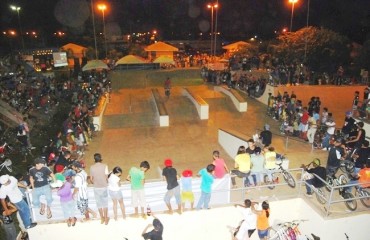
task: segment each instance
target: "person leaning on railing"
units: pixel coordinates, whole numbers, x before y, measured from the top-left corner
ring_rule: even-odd
[[[321,163],[320,159],[316,158],[306,166],[303,163],[301,167],[305,170],[305,172],[302,178],[306,183],[306,195],[311,197],[313,193],[311,188],[310,185],[314,186],[316,188],[320,188],[324,186],[325,184],[323,181],[318,178],[319,177],[324,180],[326,179],[326,170],[325,168],[321,166]]]

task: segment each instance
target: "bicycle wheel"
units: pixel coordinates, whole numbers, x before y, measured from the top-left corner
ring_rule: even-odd
[[[296,184],[295,180],[292,175],[288,172],[286,171],[281,172],[283,173],[283,175],[284,179],[291,188],[295,188]]]
[[[340,166],[341,171],[344,173],[352,173],[354,170],[354,163],[351,161],[345,160],[344,164]]]
[[[360,193],[359,191],[361,197],[366,197],[359,200],[361,201],[361,202],[365,207],[370,208],[370,194],[367,190],[363,189],[361,191],[360,189]]]
[[[278,231],[271,227],[269,229],[268,235],[268,239],[271,240],[280,240],[280,237]]]
[[[322,204],[325,204],[326,202],[326,195],[324,191],[320,188],[318,188],[316,192],[316,197],[318,202]]]
[[[344,202],[347,208],[351,211],[355,211],[357,208],[357,201],[355,200],[348,200]],[[346,193],[343,193],[343,198],[346,199],[354,198],[353,194],[348,192],[344,192]]]
[[[272,182],[270,182],[267,175],[265,175],[264,178],[264,183],[267,185],[271,185],[269,186],[267,187],[272,190],[272,189],[276,188],[275,187]]]
[[[347,176],[345,174],[341,174],[338,178],[338,180],[340,184],[340,185],[344,185],[348,184],[349,180]]]

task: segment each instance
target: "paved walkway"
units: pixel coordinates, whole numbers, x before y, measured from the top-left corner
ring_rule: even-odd
[[[171,92],[171,97],[165,103],[169,114],[170,122],[170,127],[159,127],[155,117],[154,105],[151,99],[151,88],[133,89],[122,89],[113,93],[105,111],[102,129],[90,145],[86,155],[86,160],[88,167],[93,161],[93,153],[98,152],[102,153],[104,160],[111,169],[116,166],[121,166],[125,175],[131,166],[137,166],[142,160],[149,160],[152,169],[147,174],[147,179],[156,179],[160,177],[158,169],[163,167],[163,159],[172,158],[175,166],[180,171],[189,168],[196,172],[212,162],[212,151],[218,149],[229,167],[233,167],[233,156],[228,156],[218,143],[217,130],[221,128],[237,131],[250,137],[261,129],[265,123],[270,123],[273,132],[278,133],[279,123],[273,120],[265,115],[265,106],[254,99],[248,99],[248,111],[244,113],[237,112],[231,101],[223,94],[213,91],[213,85],[191,86],[192,91],[201,96],[209,105],[209,120],[200,120],[195,108],[189,100],[181,95],[182,87],[174,87]],[[274,135],[272,145],[281,153],[286,153],[290,161],[290,168],[298,167],[303,163],[309,163],[314,157],[318,157],[326,163],[327,153],[319,150],[312,151],[309,144],[291,139],[287,143],[285,137]],[[163,89],[160,89],[160,94],[164,97]],[[235,146],[235,152],[239,146]]]

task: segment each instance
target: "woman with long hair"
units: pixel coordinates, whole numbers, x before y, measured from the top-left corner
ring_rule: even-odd
[[[122,212],[122,216],[124,220],[126,217],[125,212],[125,208],[123,200],[123,196],[121,191],[120,188],[120,177],[122,173],[122,169],[121,168],[117,166],[118,167],[113,168],[112,172],[108,175],[108,187],[109,195],[111,196],[113,203],[114,219],[117,220],[117,203],[119,203]]]
[[[257,216],[257,227],[259,238],[262,240],[267,240],[269,229],[269,220],[270,212],[269,205],[267,201],[263,201],[262,204],[262,209],[260,210],[256,210],[256,204],[252,205],[252,212],[254,212]]]

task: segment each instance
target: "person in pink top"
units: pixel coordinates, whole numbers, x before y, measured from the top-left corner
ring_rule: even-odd
[[[215,150],[214,152],[213,150],[213,165],[215,165],[215,169],[214,174],[215,178],[223,178],[225,174],[229,172],[229,170],[224,160],[225,159],[220,158],[220,154],[219,151]]]
[[[73,176],[66,176],[66,181],[58,191],[57,194],[60,198],[60,200],[62,208],[68,227],[73,226],[75,226],[77,219],[75,216],[75,202],[72,195],[72,190],[71,192],[72,186]]]

